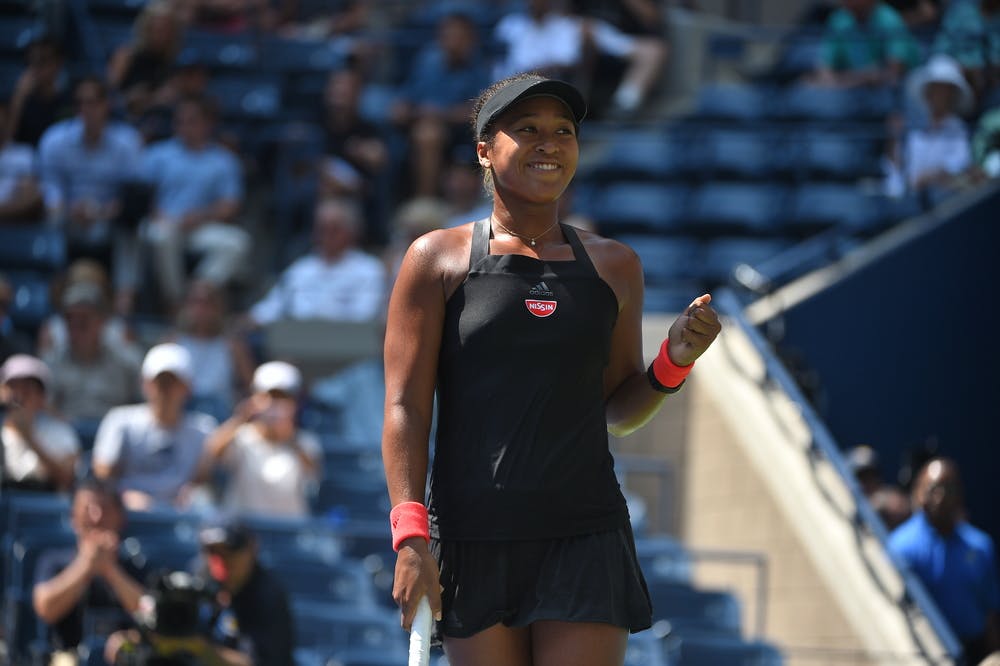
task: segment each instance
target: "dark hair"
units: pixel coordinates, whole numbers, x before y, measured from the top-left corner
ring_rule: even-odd
[[[87,491],[109,500],[114,506],[124,512],[125,509],[121,494],[116,484],[112,481],[98,478],[92,475],[90,475],[78,480],[73,489],[72,495],[74,497],[81,492]]]
[[[507,77],[492,84],[484,90],[480,94],[474,101],[470,119],[470,124],[474,142],[484,141],[490,144],[495,136],[495,120],[487,123],[478,137],[476,133],[477,119],[485,104],[498,92],[514,82],[544,78],[541,74],[534,72],[526,72]]]

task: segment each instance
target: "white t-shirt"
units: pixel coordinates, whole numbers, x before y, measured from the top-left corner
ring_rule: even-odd
[[[36,164],[35,153],[31,146],[20,144],[8,144],[0,148],[0,202],[5,202],[12,196],[17,186],[28,179],[36,179]]]
[[[495,39],[507,47],[506,60],[497,63],[493,78],[498,79],[519,73],[552,67],[568,68],[579,64],[582,57],[583,23],[580,17],[551,12],[538,21],[526,14],[516,13],[505,16],[498,22],[494,30]],[[635,50],[636,40],[603,20],[588,19],[595,44],[600,51],[619,58],[628,56]]]
[[[177,427],[168,430],[155,423],[150,407],[144,403],[112,408],[102,420],[96,435],[92,459],[94,465],[105,465],[113,467],[121,490],[137,490],[148,494],[161,503],[170,504],[174,502],[181,487],[193,479],[203,452],[204,439],[216,426],[215,418],[199,413],[186,413]]]
[[[30,479],[45,481],[50,480],[37,455],[15,429],[5,425],[2,430],[4,452],[5,476],[14,481],[24,481]],[[76,432],[67,424],[48,415],[38,414],[34,424],[34,439],[49,456],[59,461],[67,461],[80,452],[80,444]]]
[[[231,511],[276,516],[298,517],[308,515],[309,510],[306,496],[309,482],[315,478],[305,470],[297,453],[286,443],[276,443],[265,440],[253,424],[245,424],[238,430],[223,456],[222,463],[230,474],[223,502],[224,508]],[[320,445],[316,437],[307,431],[299,430],[297,434],[297,445],[312,459],[319,462],[322,454]]]
[[[385,309],[386,273],[383,263],[375,257],[357,250],[349,250],[339,259],[331,263],[313,254],[300,258],[287,268],[266,296],[251,309],[251,315],[258,324],[264,325],[285,319],[322,319],[338,321],[367,321],[375,318]]]
[[[907,134],[904,151],[907,182],[913,186],[922,175],[938,170],[942,170],[951,175],[959,174],[973,164],[968,133],[963,122],[957,116],[951,116],[942,121],[939,126],[912,130]]]

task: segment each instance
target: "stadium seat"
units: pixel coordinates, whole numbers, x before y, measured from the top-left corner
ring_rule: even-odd
[[[344,63],[344,55],[327,40],[317,39],[293,39],[277,37],[269,37],[262,40],[260,46],[260,60],[262,65],[270,71],[291,74],[310,72],[326,75],[331,71],[340,68]]]
[[[406,650],[406,635],[399,626],[398,614],[382,609],[363,610],[352,604],[336,604],[293,600],[292,606],[298,644],[319,651],[326,651],[332,654],[352,649],[377,648],[389,651]]]
[[[204,65],[214,74],[235,71],[252,72],[260,64],[255,41],[248,35],[221,34],[216,32],[190,29],[185,32],[183,46],[178,59],[185,62],[192,62]]]
[[[697,295],[704,293],[705,289],[701,282],[689,280],[680,280],[665,284],[646,284],[644,291],[644,311],[648,313],[678,313],[683,311]]]
[[[0,228],[0,266],[5,270],[24,270],[46,272],[52,272],[63,268],[66,261],[66,242],[63,233],[58,230],[39,225],[13,226]]]
[[[589,204],[589,212],[595,219],[600,229],[611,236],[631,231],[650,232],[663,232],[679,228],[685,220],[689,189],[681,185],[665,185],[653,183],[623,182],[609,185],[595,192]]]
[[[632,248],[640,257],[647,282],[651,285],[670,285],[679,280],[695,276],[697,269],[696,261],[699,245],[694,240],[637,235],[618,236],[620,241]]]
[[[689,552],[680,541],[669,536],[663,535],[636,538],[636,546],[637,554],[642,570],[660,581],[683,583],[689,583],[691,579],[692,560]]]
[[[705,131],[698,143],[701,157],[699,167],[708,177],[721,178],[734,178],[740,180],[761,180],[783,171],[786,153],[776,133],[760,129],[719,128]]]
[[[261,561],[268,566],[285,588],[291,599],[297,601],[312,601],[339,604],[352,605],[360,611],[376,607],[375,592],[370,576],[360,560],[346,558],[333,562],[328,562],[289,555],[289,551],[261,550]]]
[[[280,85],[276,79],[256,76],[220,76],[212,78],[208,88],[219,102],[222,116],[227,119],[261,121],[276,120],[281,108],[282,93]]]
[[[14,288],[14,296],[10,315],[16,328],[28,332],[35,332],[51,311],[49,277],[43,274],[28,272],[9,272],[6,276]]]
[[[789,231],[797,230],[805,235],[830,227],[840,227],[847,231],[868,229],[880,225],[883,219],[883,212],[880,198],[869,195],[856,186],[847,184],[817,183],[807,183],[798,188],[789,207],[788,224]]]
[[[633,129],[623,128],[612,133],[603,140],[588,144],[588,159],[579,167],[578,178],[586,180],[650,180],[657,181],[682,174],[685,170],[688,151],[680,134],[659,129]],[[582,139],[586,140],[589,135],[585,134]]]
[[[667,633],[681,636],[699,634],[706,634],[726,636],[738,638],[740,634],[741,619],[738,599],[731,593],[726,591],[698,589],[684,583],[678,583],[668,580],[660,580],[654,572],[645,572],[653,609],[653,621],[665,621],[670,624]]]
[[[874,133],[864,130],[855,132],[835,130],[824,130],[812,129],[799,134],[794,139],[800,149],[796,156],[801,175],[807,178],[855,181],[865,177],[877,177],[880,173],[880,145]]]
[[[681,636],[679,641],[667,640],[665,644],[667,653],[675,662],[684,666],[718,666],[722,664],[729,666],[781,666],[784,662],[782,655],[773,645],[762,641],[744,641],[737,638],[699,635],[700,636]]]
[[[864,114],[865,108],[864,95],[868,94],[867,90],[825,87],[805,84],[796,84],[786,88],[779,95],[780,99],[775,112],[781,117],[792,120],[829,121],[841,121],[845,122],[856,121]]]
[[[768,184],[724,183],[708,183],[695,192],[690,208],[689,226],[694,233],[713,236],[729,233],[756,234],[768,234],[780,228],[787,194],[783,187]]]
[[[793,243],[788,239],[731,238],[719,238],[707,243],[699,257],[699,276],[711,284],[726,284],[730,281],[733,268],[742,262],[753,266],[785,250]]]
[[[323,479],[312,502],[313,513],[331,518],[339,523],[357,521],[370,521],[385,524],[391,508],[387,491],[384,484],[374,488],[369,485],[351,486],[347,485],[341,480],[333,481]]]
[[[742,84],[711,84],[700,87],[695,114],[698,118],[739,121],[753,121],[765,119],[770,113],[771,101],[775,93],[769,86]]]

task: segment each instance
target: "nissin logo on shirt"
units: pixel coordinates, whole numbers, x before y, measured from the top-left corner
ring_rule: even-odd
[[[535,316],[544,318],[550,316],[556,311],[557,303],[556,301],[526,299],[525,304],[529,312]]]

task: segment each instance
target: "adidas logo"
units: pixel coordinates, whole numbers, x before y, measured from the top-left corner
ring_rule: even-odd
[[[543,280],[529,290],[529,295],[538,297],[538,296],[551,298],[555,296]]]

